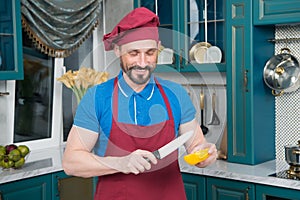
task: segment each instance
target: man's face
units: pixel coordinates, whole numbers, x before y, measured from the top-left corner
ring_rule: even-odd
[[[155,69],[158,55],[158,43],[153,40],[140,40],[142,41],[137,41],[125,44],[120,47],[119,51],[120,61],[121,67],[123,71],[128,77],[132,82],[138,85],[142,85],[148,82],[152,73]]]

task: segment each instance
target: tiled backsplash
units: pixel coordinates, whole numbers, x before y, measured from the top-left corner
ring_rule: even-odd
[[[275,98],[275,124],[276,136],[275,140],[276,154],[276,159],[285,160],[285,152],[284,145],[297,145],[297,141],[300,140],[300,87],[298,90],[289,93],[285,93],[281,96]],[[286,25],[282,26],[276,26],[275,40],[276,39],[300,38],[300,25]],[[296,41],[282,42],[275,42],[275,53],[279,54],[281,49],[286,47],[290,49],[292,55],[296,57],[300,63],[300,40],[294,40]]]

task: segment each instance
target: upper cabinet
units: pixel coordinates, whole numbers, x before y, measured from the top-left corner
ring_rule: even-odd
[[[173,58],[164,57],[162,60],[162,64],[158,64],[158,70],[161,71],[175,71],[174,70],[182,72],[226,72],[225,58],[226,52],[225,34],[226,30],[225,19],[225,2],[222,0],[189,0],[185,1],[179,0],[134,0],[134,7],[145,7],[151,10],[159,16],[160,20],[160,38],[162,46],[165,48],[165,52],[161,52],[164,56],[169,52],[173,52]]]
[[[275,159],[275,100],[270,91],[264,83],[263,76],[263,72],[264,66],[270,57],[274,55],[274,44],[268,41],[268,39],[274,37],[274,26],[254,26],[252,18],[254,16],[252,12],[253,8],[252,2],[248,0],[227,0],[227,41],[227,69],[226,73],[227,77],[227,108],[228,142],[228,161],[246,164],[258,164],[270,160]]]
[[[254,25],[278,24],[295,23],[299,23],[300,21],[300,4],[299,0],[254,0],[254,10],[253,8],[254,14]]]
[[[22,48],[21,15],[20,0],[9,1],[5,0],[0,0],[0,60],[0,80],[16,80],[23,79],[23,69]]]

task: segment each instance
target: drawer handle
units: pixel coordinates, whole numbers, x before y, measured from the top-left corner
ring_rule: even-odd
[[[0,96],[8,96],[9,94],[9,92],[0,92]],[[0,198],[0,200],[1,200],[1,199]]]

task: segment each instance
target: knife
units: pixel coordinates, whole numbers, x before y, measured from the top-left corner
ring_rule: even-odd
[[[157,159],[162,159],[171,153],[176,150],[182,145],[190,139],[194,132],[195,131],[189,131],[185,133],[184,133],[180,136],[163,146],[157,150],[156,150],[152,152]],[[147,158],[144,158],[148,161],[151,161]]]

